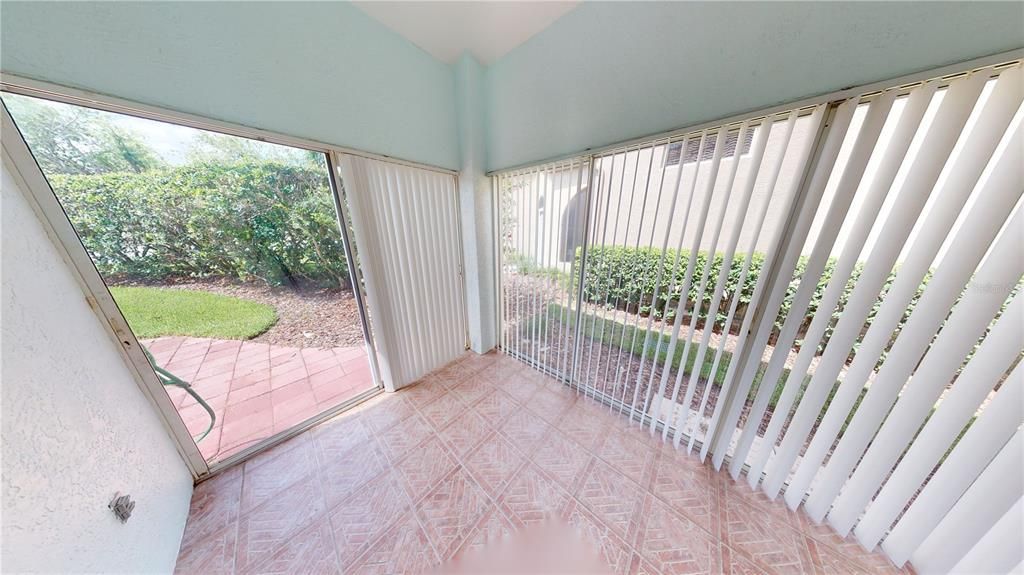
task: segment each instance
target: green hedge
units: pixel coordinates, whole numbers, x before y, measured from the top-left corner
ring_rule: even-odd
[[[667,250],[663,257],[662,250],[654,248],[606,247],[591,246],[587,251],[588,265],[583,291],[586,301],[645,315],[653,314],[672,322],[682,294],[681,290],[690,256],[689,250]],[[690,288],[687,294],[684,309],[692,310],[697,297],[702,297],[696,326],[701,329],[713,312],[716,332],[721,332],[734,294],[739,298],[737,317],[741,317],[750,302],[765,262],[764,253],[752,253],[748,275],[741,284],[742,269],[747,254],[737,253],[732,260],[724,290],[728,297],[724,297],[716,310],[710,310],[715,285],[724,261],[724,253],[715,253],[710,259],[710,269],[706,287],[702,294],[697,294],[701,275],[709,262],[708,252],[697,252]],[[835,268],[836,260],[830,257],[816,286],[797,337],[802,337],[816,313]],[[788,314],[807,265],[807,257],[802,255],[799,259],[775,324],[780,328]],[[863,270],[863,262],[857,262],[836,309],[828,311],[838,318]],[[905,313],[904,320],[916,304],[927,281],[927,277]],[[884,296],[895,278],[896,270],[892,270],[882,291]],[[651,305],[660,269],[661,277],[658,300]],[[881,304],[880,297],[868,317],[870,323]],[[832,329],[831,325],[823,338],[822,346],[826,345]],[[737,333],[741,325],[735,321],[729,332]],[[673,267],[678,254],[679,264]],[[579,266],[579,249],[576,258]]]
[[[259,278],[272,285],[296,284],[303,280],[324,286],[347,286],[349,277],[326,173],[322,168],[297,166],[269,161],[254,161],[228,164],[205,162],[172,169],[133,173],[113,173],[93,175],[53,175],[50,180],[70,218],[101,272],[106,276],[151,279],[173,277],[234,276],[244,279]]]

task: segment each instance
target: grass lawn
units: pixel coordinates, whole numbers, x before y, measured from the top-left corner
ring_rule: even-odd
[[[582,331],[586,337],[616,348],[630,351],[638,358],[642,352],[649,333],[647,329],[584,312]],[[533,319],[543,328],[544,321],[564,322],[569,329],[575,328],[575,313],[560,304],[549,304],[548,310]],[[652,357],[657,349],[657,363],[665,363],[671,338],[669,334],[661,334],[656,330],[651,330],[646,356]],[[714,386],[721,388],[733,356],[730,352],[723,351],[721,360],[712,379]],[[709,346],[700,369],[701,378],[708,380],[717,348]],[[773,409],[781,395],[790,370],[785,368],[769,401],[769,407]],[[685,375],[691,375],[699,350],[699,341],[691,344],[684,370]],[[684,340],[680,340],[675,348],[671,363],[673,369],[678,369],[683,360]],[[749,393],[749,399],[754,399],[766,365],[762,363],[762,369],[755,375],[754,382]],[[524,329],[529,330],[533,329],[533,324],[528,321]],[[662,342],[658,351],[659,336]],[[640,325],[646,325],[645,319]]]
[[[671,337],[656,330],[650,330],[585,312],[581,314],[583,324],[581,331],[584,336],[614,348],[629,351],[638,358],[643,351],[645,339],[650,335],[646,356],[653,357],[658,348],[658,339],[661,338],[662,344],[657,354],[657,363],[665,364]],[[522,325],[521,336],[528,338],[534,329],[543,330],[547,322],[562,323],[570,330],[575,328],[576,322],[575,312],[569,308],[559,304],[549,304],[545,310],[535,315]],[[715,387],[721,388],[733,355],[725,350],[713,378],[709,377],[717,349],[709,346],[700,369],[700,378],[706,381],[710,379]],[[784,368],[769,400],[768,410],[774,411],[790,374],[789,368]],[[844,433],[869,389],[865,386],[860,392],[841,428],[840,433]],[[684,375],[692,375],[699,345],[697,340],[691,346],[684,368]],[[748,401],[754,401],[767,364],[761,361],[761,367],[756,374],[748,395]],[[671,362],[672,369],[677,371],[683,360],[684,339],[677,343]],[[840,385],[838,380],[830,391],[818,415],[819,423],[825,415]],[[793,405],[799,405],[811,377],[805,377],[798,390]],[[976,418],[972,418],[961,431],[957,441],[965,434]],[[943,457],[948,456],[953,447]],[[640,325],[646,325],[645,319]]]
[[[663,365],[666,360],[671,337],[656,330],[651,330],[589,313],[582,313],[582,334],[586,337],[618,349],[627,350],[637,357],[643,352],[645,339],[650,335],[646,356],[653,357],[658,348],[657,341],[661,337],[662,344],[657,354],[657,362]],[[536,324],[541,330],[548,321],[565,324],[568,329],[574,329],[576,322],[575,312],[559,304],[549,304],[548,308],[524,323],[522,334],[527,337]],[[723,384],[733,356],[725,350],[713,378],[709,377],[717,349],[709,346],[700,369],[700,378],[706,381],[710,379],[715,387],[720,388]],[[774,411],[790,374],[789,368],[784,368],[769,400],[768,409]],[[767,364],[761,361],[761,366],[755,376],[748,395],[748,400],[753,401],[757,394]],[[684,368],[684,375],[692,375],[699,346],[698,340],[692,344]],[[671,360],[672,368],[677,371],[683,359],[684,340],[679,340]],[[860,393],[842,427],[842,432],[846,429],[867,391],[866,386]],[[829,393],[818,416],[819,422],[828,409],[840,384],[838,380]],[[811,377],[804,377],[796,396],[793,405],[799,405]],[[640,325],[647,325],[645,320]]]
[[[136,336],[140,338],[149,338],[174,335],[231,339],[250,339],[266,331],[277,321],[276,312],[271,306],[228,296],[198,291],[145,287],[113,287],[110,291]]]

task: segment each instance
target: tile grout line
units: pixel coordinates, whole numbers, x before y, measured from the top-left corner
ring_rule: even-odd
[[[336,537],[336,531],[333,520],[331,519],[333,510],[327,503],[326,487],[323,482],[323,476],[325,473],[325,466],[321,459],[321,455],[316,442],[315,431],[318,428],[313,428],[307,431],[310,435],[310,441],[313,445],[313,454],[315,469],[316,480],[321,489],[321,495],[324,499],[324,517],[326,521],[332,545],[332,555],[335,559],[335,563],[339,573],[343,573],[341,558],[339,554],[339,548]],[[359,420],[357,414],[355,420]]]

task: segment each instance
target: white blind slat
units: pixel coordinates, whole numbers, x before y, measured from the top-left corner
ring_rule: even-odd
[[[882,543],[882,547],[897,565],[902,565],[939,523],[946,514],[1018,429],[1024,419],[1024,362],[1020,362],[1004,383],[996,395],[948,456],[943,464],[916,498],[913,503]]]
[[[744,185],[740,195],[734,221],[744,221],[749,209],[751,197],[765,152],[774,121],[769,118],[764,121],[756,132],[752,148],[753,150]],[[709,320],[714,325],[718,318],[710,311],[720,309],[725,288],[733,264],[742,226],[734,225],[724,254],[722,263],[709,307]],[[695,420],[687,451],[691,451],[700,431],[699,423],[705,412],[711,390],[715,383],[714,379],[724,346],[719,344],[704,389],[698,409],[695,414]],[[694,366],[703,366],[713,330],[708,328],[704,331]],[[687,422],[669,417],[669,421],[675,421],[676,429],[689,429]],[[727,331],[732,322],[732,312],[722,325],[723,331]],[[763,222],[763,214],[758,220],[758,233]],[[741,271],[741,285],[747,275]],[[733,301],[738,302],[738,294],[733,294]],[[734,311],[735,307],[730,304],[730,310]],[[767,208],[768,201],[762,203]],[[741,133],[739,141],[744,139]],[[667,429],[663,438],[667,438]]]
[[[733,196],[733,191],[740,162],[737,158],[732,164],[723,188],[724,192],[718,206],[719,215],[715,222],[709,245],[707,262],[703,269],[696,293],[695,301],[690,313],[691,317],[688,340],[681,357],[688,358],[705,296],[713,260],[716,253],[730,200]],[[683,430],[689,433],[690,437],[687,447],[688,453],[692,452],[698,433],[700,420],[705,405],[703,400],[695,413],[694,426],[690,427],[691,402],[700,384],[700,374],[707,348],[716,318],[713,311],[718,309],[713,305],[708,308],[702,337],[698,349],[686,394],[679,410],[682,418],[679,424]],[[675,385],[666,422],[676,422],[675,412],[679,406],[676,403],[679,386]],[[745,141],[749,123],[743,122],[737,135],[737,148]],[[664,441],[668,435],[668,427],[666,423],[662,435]],[[714,376],[713,372],[706,386],[710,386]],[[700,245],[699,241],[692,249],[697,250]],[[708,394],[702,394],[705,402]]]
[[[935,401],[985,331],[1024,271],[1024,235],[1014,231],[1010,235],[1017,239],[1005,250],[1001,241],[974,278],[965,293],[941,328],[941,316],[955,300],[961,289],[958,285],[949,298],[929,298],[929,290],[945,287],[938,281],[927,289],[918,309],[922,315],[931,313],[940,320],[915,324],[913,315],[897,341],[916,341],[916,347],[889,357],[864,400],[840,445],[848,441],[856,441],[852,453],[861,452],[870,441],[872,446],[863,456],[829,514],[830,523],[842,533],[848,532],[929,412]],[[859,417],[863,427],[878,431],[861,441],[854,423]],[[915,369],[913,360],[925,348],[927,353]],[[1024,217],[1016,217],[1009,225],[1024,226]],[[936,329],[941,329],[929,348]],[[909,360],[901,366],[899,360],[905,358]]]
[[[749,275],[757,241],[763,230],[770,204],[770,194],[760,202],[757,214],[753,219],[755,224],[741,269],[737,285],[744,285]],[[701,459],[706,458],[717,420],[724,403],[721,399],[715,404],[712,419],[701,450]],[[769,169],[766,181],[767,189],[775,190],[786,154],[779,154]],[[782,150],[788,150],[798,116],[795,111],[790,113],[783,129]],[[740,299],[739,294],[735,293],[731,298],[723,329],[729,329],[734,323]],[[723,356],[725,345],[718,345],[709,373],[716,374]],[[750,326],[750,321],[745,316],[738,346],[740,349],[745,345],[747,331]],[[762,289],[762,277],[759,277],[754,293],[755,302]],[[752,171],[750,185],[754,184],[754,179],[760,171]],[[679,435],[682,422],[677,422],[675,435]],[[764,155],[763,150],[758,157],[757,165],[760,165]],[[728,274],[730,269],[723,264],[722,274]],[[735,234],[737,244],[740,230],[738,225]],[[765,146],[771,133],[765,132]],[[726,386],[729,380],[728,374],[726,378]]]
[[[770,424],[762,439],[762,448],[749,459],[747,455],[756,437],[763,417],[805,316],[807,308],[822,276],[827,261],[856,192],[863,172],[895,98],[895,94],[887,94],[870,104],[867,114],[846,164],[824,223],[822,233],[817,240],[800,282],[800,287],[776,343],[768,366],[764,374],[754,403],[747,418],[749,423],[745,428],[733,456],[735,460],[749,461],[748,484],[755,487],[804,378],[789,377],[775,408]],[[852,271],[857,256],[850,256],[847,261],[842,261],[833,273],[831,281],[801,347],[802,358],[808,363],[813,355],[818,340],[832,318],[830,312],[838,301],[846,284],[842,268],[847,267]],[[799,371],[800,360],[790,372]]]
[[[722,423],[713,458],[714,467],[719,468],[726,454],[729,439],[737,423],[748,393],[761,364],[760,350],[764,348],[774,328],[774,319],[779,313],[789,282],[781,278],[791,278],[799,260],[800,252],[812,225],[814,216],[823,197],[831,172],[839,153],[856,109],[856,100],[848,100],[839,106],[831,122],[827,136],[818,156],[806,190],[806,201],[799,211],[795,225],[779,266],[780,274],[773,286],[755,336],[751,344],[753,352],[747,355],[734,392],[730,396],[732,405],[728,416]],[[793,307],[800,308],[802,299],[810,300],[809,290],[805,287],[794,299]],[[772,269],[774,254],[769,254],[762,269]],[[810,159],[810,150],[807,150],[806,161]],[[796,181],[795,185],[800,186],[804,182]],[[781,248],[778,241],[772,244]]]
[[[916,361],[938,327],[999,230],[993,223],[1001,221],[1020,197],[1024,178],[1012,155],[1003,154],[981,191],[987,201],[975,203],[947,253],[889,353],[876,382],[886,373],[886,377],[906,376],[914,368]],[[880,388],[872,385],[838,447],[826,467],[822,481],[811,494],[806,507],[813,517],[820,517],[835,497],[846,478],[851,464],[855,462],[862,439],[848,441],[851,431],[857,430],[857,435],[866,433],[868,407],[882,404]],[[876,358],[888,342],[892,332],[904,314],[909,296],[891,298],[887,296],[874,322],[868,331],[842,385],[860,389],[875,366]],[[827,417],[829,434],[818,436],[826,426],[824,421],[814,440],[831,442],[833,428],[838,430],[835,420],[844,421],[851,405],[830,408]],[[920,285],[917,271],[907,268],[896,274],[900,294],[911,294],[911,284]],[[1014,239],[1013,233],[1004,235],[1002,242],[1011,250]],[[928,303],[927,312],[921,311],[923,303]],[[912,323],[917,325],[914,332],[908,331]],[[904,272],[910,279],[900,282]],[[838,393],[833,406],[839,399]]]
[[[822,364],[839,356],[844,362],[854,339],[860,335],[865,320],[922,210],[947,158],[981,91],[984,78],[979,75],[957,80],[951,84],[908,170],[877,241],[869,256],[827,348]],[[808,388],[816,388],[815,393],[806,393],[777,452],[771,460],[763,491],[774,497],[782,488],[813,424],[817,420],[823,403],[834,384],[838,369],[828,380],[831,370],[824,372],[819,368]],[[816,431],[814,441],[830,441],[822,430],[838,432],[862,385],[862,380],[851,382],[852,367],[839,391],[855,389],[840,398],[838,394],[832,401],[828,412]],[[854,361],[868,362],[873,367],[876,359],[869,358],[862,344]],[[800,501],[802,494],[790,488],[787,502],[792,506]],[[847,405],[847,395],[852,395]],[[827,357],[830,349],[833,357]]]
[[[1024,531],[1024,498],[1018,500],[958,562],[950,571],[956,573],[1019,573],[1024,572],[1020,565],[1024,558],[1024,540],[1021,536]]]
[[[669,368],[674,357],[686,305],[692,281],[699,249],[712,199],[718,172],[725,147],[726,130],[723,128],[718,131],[715,141],[715,148],[712,160],[701,196],[701,206],[696,220],[697,226],[692,243],[683,282],[679,290],[682,295],[676,308],[672,331],[662,370],[662,375],[657,392],[653,399],[655,403],[655,414],[660,414],[661,405],[670,374]],[[649,413],[651,403],[655,370],[653,364],[643,411]],[[656,345],[652,362],[656,365],[660,353],[663,338],[659,337]],[[684,371],[682,365],[677,371],[676,385],[673,397],[678,397],[678,384]],[[686,340],[682,357],[687,357],[692,335],[692,328]],[[652,417],[650,427],[651,435],[658,417]],[[697,314],[693,314],[694,322]],[[681,233],[681,248],[683,235]]]
[[[847,240],[847,247],[842,258],[843,269],[849,265],[849,259],[859,257],[862,246],[876,221],[877,216],[902,163],[920,123],[936,90],[935,83],[928,83],[911,92],[871,182],[859,217]],[[843,349],[848,344],[839,342],[852,341],[859,333],[859,328],[851,322],[837,326],[811,380],[807,385],[787,433],[794,433],[798,436],[806,434],[812,421],[807,416],[816,406],[819,411],[847,356]],[[801,484],[799,476],[790,483],[786,496],[791,507],[796,507],[790,500],[790,493],[799,502],[805,487],[793,488]],[[852,296],[844,308],[844,313],[858,314],[855,300]],[[789,377],[801,380],[806,376],[805,370],[794,369]],[[736,477],[744,461],[734,462],[731,469]],[[751,474],[748,480],[754,486],[761,480],[760,474]],[[844,334],[843,327],[849,326]]]
[[[999,142],[1004,130],[1020,101],[1019,68],[1013,71],[1016,77],[1001,77],[963,148],[955,169],[951,170],[924,225],[905,261],[901,264],[899,276],[886,297],[887,306],[904,308],[914,296],[953,223],[963,208],[974,185]],[[858,318],[872,302],[870,290],[864,290],[864,299],[857,299],[861,294],[855,292],[844,312],[850,314],[850,319],[843,319],[832,337],[804,400],[813,399],[808,412],[820,407],[823,400],[822,388],[831,386],[828,382],[833,381],[855,338],[859,336],[862,324],[858,324]],[[798,504],[818,470],[827,450],[832,447],[832,440],[846,417],[839,417],[840,407],[851,406],[861,391],[854,386],[841,386],[833,402],[837,410],[836,415],[823,422],[818,431],[822,438],[812,441],[789,487],[792,494],[786,497],[792,508]],[[875,320],[874,333],[864,339],[858,351],[870,356],[880,353],[882,347],[888,343],[888,332],[895,328],[894,318],[886,315]],[[820,520],[824,510],[812,509],[812,516]],[[865,282],[865,275],[861,275],[860,283]],[[879,281],[874,277],[872,286]]]
[[[949,395],[944,398],[899,464],[856,527],[855,534],[865,548],[875,548],[893,521],[936,465],[1005,372],[1018,357],[1024,346],[1024,296],[1017,295],[958,378]]]
[[[916,569],[923,573],[949,573],[968,552],[1021,498],[1021,486],[1024,481],[1024,431],[1018,430],[1010,441],[1004,445],[998,454],[914,553],[912,561]],[[1019,541],[1020,531],[1017,535]]]
[[[735,355],[727,371],[724,384],[708,428],[719,434],[717,439],[705,442],[701,450],[702,462],[714,448],[713,465],[719,470],[725,456],[729,442],[742,408],[742,402],[730,400],[731,397],[745,398],[752,380],[752,374],[742,371],[739,358]],[[747,312],[740,331],[741,335],[736,350],[742,350],[749,347],[759,351],[767,340],[770,326],[762,322],[758,332],[752,340],[748,337],[755,315]],[[798,173],[804,173],[809,162],[814,142],[810,137],[796,150]],[[755,310],[767,289],[768,274],[760,273],[749,307]],[[766,309],[777,310],[785,290],[779,282],[775,284],[768,295]],[[827,111],[827,106],[819,106],[814,111],[811,121],[812,129],[816,134]],[[800,217],[797,222],[795,235],[807,234],[811,217]],[[796,198],[796,189],[801,181],[795,180],[786,195],[788,212]],[[782,260],[781,269],[790,269],[796,258],[795,253],[787,253]],[[765,259],[762,269],[770,269],[778,255],[771,251]],[[770,245],[778,247],[783,231],[781,227],[776,230]],[[813,194],[808,202],[816,208],[821,196]]]
[[[635,378],[633,398],[630,408],[630,413],[635,413],[640,399],[641,382],[644,377],[644,371],[654,331],[652,328],[655,315],[652,311],[647,318],[644,338]],[[650,302],[652,310],[658,303],[664,274],[664,261],[667,256],[672,227],[667,227],[664,233],[661,249],[661,255],[654,289]],[[683,228],[680,234],[680,244],[685,236],[686,226],[690,219],[689,215],[693,205],[697,180],[698,166],[695,171],[683,218]],[[698,158],[703,154],[703,150],[708,140],[708,130],[702,132]],[[645,407],[649,397],[651,384],[655,371],[651,365],[651,378],[643,400]],[[651,227],[651,239],[647,245],[653,246],[655,227],[659,210],[655,210],[655,220]],[[677,270],[680,261],[681,252],[677,250],[674,257],[674,261],[670,269]],[[657,345],[652,362],[656,363],[662,341],[660,330]],[[678,188],[673,196],[672,205],[668,213],[673,215],[678,196]],[[661,187],[659,184],[659,199],[656,206],[660,206]],[[662,180],[664,177],[664,170],[662,170]],[[683,170],[680,165],[680,175]],[[636,325],[639,327],[639,318]]]

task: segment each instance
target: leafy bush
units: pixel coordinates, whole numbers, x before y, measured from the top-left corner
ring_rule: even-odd
[[[583,288],[585,301],[620,309],[673,321],[680,299],[686,271],[691,254],[689,250],[667,250],[664,254],[657,248],[604,247],[590,246],[587,253],[588,265]],[[710,259],[707,252],[696,253],[691,282],[683,310],[692,310],[697,297],[701,298],[696,327],[702,329],[710,316],[717,332],[726,331],[722,325],[727,318],[733,294],[739,299],[735,318],[742,318],[751,300],[765,262],[764,253],[752,253],[747,277],[742,278],[742,269],[748,254],[736,253],[729,268],[724,290],[725,294],[717,309],[710,311],[715,285],[724,261],[724,253],[715,253]],[[835,258],[829,258],[814,291],[798,333],[798,343],[817,312],[836,265]],[[798,261],[776,320],[776,327],[780,329],[789,312],[807,266],[807,256],[801,256]],[[863,270],[863,263],[859,261],[853,270],[836,308],[828,311],[833,317],[820,345],[825,345]],[[710,270],[704,291],[698,295],[701,275],[709,264]],[[927,277],[907,310],[904,321],[917,302],[927,281]],[[886,280],[882,295],[886,293],[895,278],[895,268]],[[870,323],[881,304],[881,296],[874,304],[868,318]],[[737,333],[741,323],[735,320],[728,328],[731,333]],[[651,305],[655,290],[658,285],[658,300]],[[577,251],[577,266],[581,254]],[[683,321],[691,320],[688,314]]]
[[[102,273],[107,276],[158,279],[170,277],[235,276],[244,279],[259,278],[272,285],[295,284],[302,280],[325,286],[348,286],[349,276],[326,173],[321,169],[297,166],[271,161],[246,161],[234,163],[204,162],[177,168],[136,173],[113,173],[89,175],[51,175],[50,181],[81,238]]]

